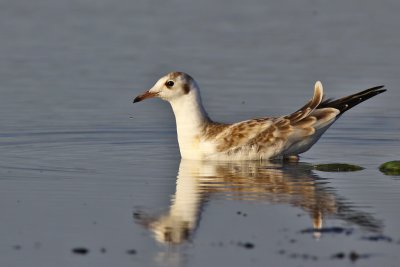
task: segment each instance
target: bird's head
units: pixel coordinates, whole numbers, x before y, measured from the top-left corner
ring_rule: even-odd
[[[195,82],[192,77],[185,73],[181,72],[171,72],[164,76],[159,79],[152,88],[145,92],[134,98],[133,103],[139,102],[145,99],[150,98],[157,97],[170,102],[174,100],[182,97],[189,94],[192,90],[197,90],[197,86]]]

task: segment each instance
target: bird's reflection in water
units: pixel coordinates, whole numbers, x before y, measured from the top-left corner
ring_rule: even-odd
[[[319,238],[321,232],[317,230],[322,228],[324,217],[334,217],[355,224],[370,231],[380,231],[381,224],[368,213],[354,210],[350,203],[339,197],[335,193],[328,185],[326,181],[318,177],[312,170],[311,165],[300,163],[277,163],[255,162],[212,162],[181,160],[176,183],[176,191],[171,200],[171,206],[167,213],[154,217],[148,216],[143,213],[135,213],[137,221],[152,231],[157,241],[161,243],[178,244],[190,239],[197,226],[202,209],[202,204],[213,194],[221,194],[229,199],[287,204],[300,208],[307,212],[311,218],[315,237]]]

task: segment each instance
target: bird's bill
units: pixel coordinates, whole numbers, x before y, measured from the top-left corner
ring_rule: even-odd
[[[147,91],[143,93],[144,94],[138,95],[138,96],[134,98],[133,103],[139,102],[148,98],[151,98],[156,97],[158,93]]]

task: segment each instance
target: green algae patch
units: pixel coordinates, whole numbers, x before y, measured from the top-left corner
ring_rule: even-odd
[[[341,163],[333,163],[329,164],[322,164],[314,165],[314,169],[319,171],[328,172],[350,172],[363,170],[364,168],[360,166],[356,165]]]
[[[388,161],[390,162],[383,163],[379,168],[380,171],[386,175],[393,175],[400,176],[400,161]]]

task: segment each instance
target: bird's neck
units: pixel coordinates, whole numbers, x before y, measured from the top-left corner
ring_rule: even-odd
[[[192,91],[185,95],[180,97],[180,98],[170,101],[175,117],[176,121],[177,133],[178,139],[181,155],[184,158],[192,158],[189,154],[193,153],[193,151],[196,151],[196,146],[203,131],[206,124],[211,122],[202,104],[200,94],[196,91]]]

